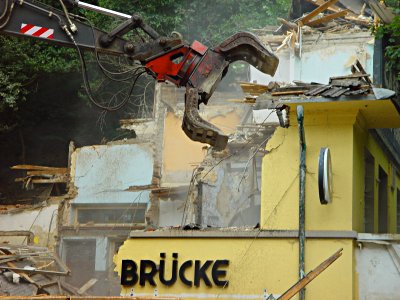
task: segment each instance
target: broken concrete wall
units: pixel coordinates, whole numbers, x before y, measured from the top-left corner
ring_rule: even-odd
[[[324,84],[329,83],[329,78],[333,76],[339,76],[351,73],[351,67],[358,58],[368,74],[373,75],[374,39],[369,31],[351,30],[344,30],[337,32],[329,33],[323,32],[304,34],[300,52],[300,54],[295,54],[293,50],[286,48],[281,50],[276,53],[280,60],[276,75],[273,77],[264,74],[251,66],[251,82],[256,81],[259,83],[268,83],[269,81],[286,82],[290,82],[297,80],[307,82],[316,82]],[[261,40],[268,42],[270,38],[269,36],[260,36]]]
[[[131,203],[137,198],[135,202],[144,203],[149,203],[149,192],[133,192],[128,191],[130,187],[151,185],[153,173],[153,152],[152,145],[148,143],[139,143],[131,140],[126,142],[103,145],[96,145],[76,149],[71,160],[75,160],[75,171],[72,178],[73,184],[77,190],[77,195],[72,203],[77,204],[96,204],[119,203]]]
[[[181,128],[183,113],[183,91],[170,86],[163,86],[160,96],[168,108],[164,125],[161,187],[181,187],[181,193],[162,197],[159,198],[159,226],[181,226],[192,223],[204,226],[226,227],[231,226],[256,225],[259,219],[259,189],[257,181],[260,169],[255,167],[257,158],[249,158],[254,151],[250,149],[259,142],[256,138],[245,146],[236,143],[236,149],[232,148],[235,153],[225,152],[216,152],[208,146],[200,143],[191,141],[184,133]],[[200,116],[220,128],[224,133],[231,136],[231,141],[239,139],[246,139],[245,126],[254,126],[255,122],[252,109],[248,106],[231,102],[242,95],[216,92],[207,106],[200,106]],[[265,118],[265,114],[270,112],[266,110],[257,119]],[[202,178],[210,168],[214,168],[203,178]],[[261,132],[263,128],[255,128]],[[218,163],[222,159],[224,163]]]
[[[260,204],[260,182],[261,162],[259,158],[251,158],[251,154],[245,153],[249,155],[241,155],[237,157],[228,157],[221,163],[217,165],[213,162],[210,167],[206,168],[198,175],[199,185],[199,193],[201,196],[201,225],[208,227],[225,227],[254,226],[259,222]]]

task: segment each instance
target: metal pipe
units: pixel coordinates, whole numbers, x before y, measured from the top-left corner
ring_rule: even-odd
[[[76,1],[76,5],[81,8],[89,10],[113,17],[116,17],[124,19],[129,19],[133,16],[126,14],[122,13],[108,9],[104,8],[94,5],[80,1]]]
[[[306,172],[306,144],[304,128],[304,110],[302,106],[297,106],[297,117],[299,134],[300,152],[300,163],[299,167],[300,171],[299,182],[299,277],[301,281],[305,276],[305,194]],[[305,300],[305,289],[302,289],[299,294],[299,300]]]

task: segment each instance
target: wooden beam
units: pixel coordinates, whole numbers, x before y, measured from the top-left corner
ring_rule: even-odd
[[[345,19],[353,22],[360,25],[367,26],[369,25],[369,21],[358,18],[358,15],[354,14],[353,12],[349,11],[349,12],[345,17]],[[335,5],[332,5],[327,8],[328,12],[337,13],[343,10],[342,9]],[[321,0],[306,0],[307,2],[318,5],[323,5],[325,1]]]
[[[0,269],[7,269],[18,273],[19,272],[30,273],[45,274],[52,275],[65,276],[69,274],[65,272],[54,271],[46,270],[31,269],[33,270],[21,268],[16,267],[15,265],[10,262],[9,261],[8,266],[0,266]],[[21,277],[23,273],[20,273]]]
[[[330,81],[334,80],[343,79],[360,78],[368,76],[370,76],[370,74],[361,73],[359,74],[348,75],[342,76],[338,76],[332,77],[331,76]]]
[[[315,20],[309,22],[304,24],[305,25],[312,27],[313,26],[319,25],[319,24],[327,22],[331,20],[345,16],[349,11],[348,9],[335,13],[326,15],[325,16]]]
[[[77,292],[80,296],[81,295],[83,294],[97,283],[98,279],[94,278],[93,278],[88,281],[80,288],[79,289]]]
[[[309,2],[319,5],[317,8],[305,16],[301,18],[300,19],[299,21],[303,24],[305,24],[315,17],[320,13],[324,11],[330,7],[331,6],[335,4],[338,0],[330,0],[326,2],[319,4],[320,2],[315,3],[314,1],[306,0]]]
[[[383,4],[376,0],[367,0],[368,3],[370,7],[383,23],[388,24],[392,23],[394,19],[395,16],[391,10]]]
[[[286,36],[287,35],[275,35],[277,36],[272,35],[268,35],[266,36],[262,36],[258,37],[260,38],[262,42],[267,43],[276,44],[280,44],[285,40]]]
[[[357,58],[355,65],[358,69],[360,73],[365,74],[367,74],[364,68],[358,59]],[[372,85],[372,82],[370,78],[368,77],[370,76],[365,76],[364,78],[368,84]]]
[[[342,255],[342,252],[343,248],[341,248],[331,256],[319,265],[313,270],[308,273],[305,277],[300,280],[279,297],[277,300],[288,300],[295,296],[302,289],[319,275]]]
[[[64,170],[60,169],[57,169],[53,170],[39,170],[27,171],[27,175],[32,176],[52,176],[60,174],[61,175],[65,175],[68,173]]]
[[[304,94],[305,91],[303,90],[294,90],[292,91],[285,91],[275,92],[271,93],[272,96],[276,96],[291,95],[297,95]]]
[[[11,167],[10,169],[15,170],[45,170],[62,171],[63,173],[67,173],[68,172],[68,168],[52,167],[42,166],[34,165],[30,165],[24,164],[22,165],[16,165]]]
[[[37,179],[31,179],[31,183],[36,184],[43,184],[60,183],[64,183],[68,182],[68,177],[66,176],[57,176],[57,177],[45,179],[41,179],[35,178]],[[13,181],[18,182],[23,182],[31,178],[29,177],[26,177],[22,178],[17,178]]]
[[[33,242],[34,236],[33,232],[29,231],[20,231],[14,230],[12,231],[0,231],[0,236],[26,236],[28,240],[27,241],[28,245],[29,244]]]
[[[298,25],[296,23],[290,22],[282,18],[277,18],[278,21],[284,25],[291,29],[296,30],[298,29]]]

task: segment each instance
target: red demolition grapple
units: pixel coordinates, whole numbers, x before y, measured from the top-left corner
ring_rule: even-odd
[[[252,65],[262,72],[273,76],[277,68],[279,61],[277,57],[263,45],[261,41],[254,35],[248,32],[238,32],[213,49],[207,47],[195,40],[191,46],[183,45],[166,54],[153,58],[146,63],[146,67],[151,70],[158,81],[169,81],[180,87],[186,87],[185,102],[185,110],[183,119],[182,128],[188,137],[193,140],[208,144],[214,147],[218,150],[224,149],[227,145],[228,137],[222,133],[219,129],[201,118],[198,111],[200,103],[206,104],[216,88],[218,84],[227,72],[230,64],[236,61],[245,61]]]

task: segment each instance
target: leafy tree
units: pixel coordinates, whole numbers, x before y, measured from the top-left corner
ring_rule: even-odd
[[[5,111],[11,113],[18,110],[19,103],[26,100],[27,95],[39,87],[35,85],[37,78],[43,74],[54,72],[66,72],[77,69],[78,63],[75,58],[77,56],[73,50],[55,46],[50,46],[46,43],[35,41],[31,39],[19,39],[0,35],[0,50],[2,54],[0,57],[0,113]],[[0,131],[7,130],[10,124],[0,124]]]
[[[183,34],[184,38],[189,41],[196,39],[209,45],[214,45],[222,41],[235,32],[242,30],[250,30],[254,28],[260,28],[270,25],[276,24],[277,17],[287,16],[291,0],[282,0],[278,1],[274,0],[250,0],[246,1],[238,0],[163,0],[137,1],[113,0],[99,0],[98,5],[126,13],[135,13],[141,15],[146,22],[155,28],[161,35],[168,35],[173,31],[177,31]],[[95,16],[104,22],[104,17]],[[98,24],[103,22],[95,22]]]
[[[396,14],[392,23],[388,24],[383,24],[373,29],[375,36],[380,39],[383,38],[387,38],[388,44],[385,50],[385,55],[387,59],[386,67],[394,71],[397,77],[397,80],[400,81],[400,1],[387,1],[387,5],[394,7],[393,11]]]

